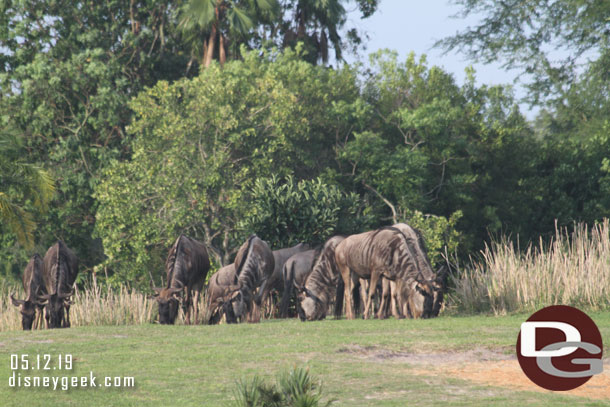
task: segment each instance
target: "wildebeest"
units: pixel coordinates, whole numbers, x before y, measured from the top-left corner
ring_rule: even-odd
[[[264,303],[272,289],[276,289],[282,295],[284,287],[283,272],[283,267],[287,260],[293,255],[310,249],[309,245],[305,243],[299,243],[293,247],[276,250],[273,251],[274,263],[274,269],[272,275],[263,282],[255,297],[255,303],[259,306]]]
[[[40,297],[47,300],[45,317],[48,328],[70,327],[69,310],[71,302],[70,298],[73,293],[73,286],[78,273],[78,259],[71,249],[66,246],[64,242],[60,240],[50,247],[46,253],[43,260],[43,279],[46,290],[46,293]]]
[[[165,288],[154,288],[159,308],[159,323],[164,324],[173,324],[178,314],[178,306],[181,300],[185,313],[186,323],[190,325],[190,314],[193,303],[193,291],[195,291],[195,299],[194,306],[196,323],[198,316],[198,305],[200,293],[210,266],[208,253],[204,244],[184,235],[180,235],[170,249],[165,265],[166,271],[167,283]],[[186,295],[186,299],[178,297],[179,293]]]
[[[20,312],[22,316],[22,326],[24,330],[29,330],[38,328],[41,324],[43,316],[44,300],[41,296],[46,294],[46,288],[43,281],[43,261],[40,255],[36,253],[30,259],[25,269],[22,278],[22,282],[26,298],[22,300],[16,299],[11,293],[11,298],[12,302],[15,306],[20,307]]]
[[[306,279],[308,277],[312,270],[314,262],[320,254],[322,248],[321,247],[315,250],[309,250],[294,254],[285,263],[282,271],[284,286],[280,308],[280,317],[284,318],[288,317],[288,310],[295,288],[303,287]]]
[[[367,316],[372,303],[372,297],[376,288],[378,280],[382,277],[395,281],[400,307],[409,299],[409,295],[416,294],[429,298],[422,298],[422,303],[425,307],[420,315],[425,318],[431,316],[434,293],[433,281],[426,277],[427,271],[419,269],[421,262],[417,257],[422,255],[414,246],[409,244],[404,234],[399,229],[392,227],[386,227],[380,229],[350,236],[337,245],[335,252],[335,259],[345,284],[346,304],[347,308],[346,313],[349,320],[354,318],[351,294],[353,283],[354,275],[360,278],[369,279],[371,288],[365,301],[365,308],[364,315]]]
[[[338,244],[345,239],[343,236],[334,236],[327,241],[321,251],[314,263],[313,269],[307,278],[298,295],[298,300],[300,303],[299,314],[300,320],[319,320],[325,318],[331,300],[335,297],[335,316],[340,317],[343,303],[343,282],[336,264],[335,257],[335,250]]]
[[[220,321],[222,314],[223,299],[229,287],[234,283],[235,277],[235,264],[230,264],[219,269],[216,273],[211,276],[207,289],[207,308],[205,320],[206,320],[208,324],[215,324]]]
[[[249,322],[258,322],[260,317],[258,308],[255,307],[254,298],[255,290],[263,284],[265,280],[269,278],[273,272],[275,264],[274,257],[267,243],[253,233],[242,245],[238,251],[235,258],[236,272],[234,283],[228,290],[228,298],[225,298],[223,308],[228,323],[235,323],[239,320],[243,320],[248,315]]]
[[[434,292],[432,316],[438,316],[443,303],[444,293],[448,268],[443,265],[438,271],[434,272],[430,264],[427,254],[426,246],[422,234],[416,229],[405,223],[398,223],[391,226],[402,232],[405,237],[408,244],[414,254],[415,260],[418,265],[418,269],[422,272],[423,277],[428,281],[430,281]]]

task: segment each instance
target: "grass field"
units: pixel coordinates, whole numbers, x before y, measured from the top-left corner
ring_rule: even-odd
[[[609,389],[604,387],[609,381],[594,383],[595,377],[576,393],[558,394],[536,390],[518,369],[499,372],[495,367],[515,364],[514,348],[519,327],[528,315],[507,316],[441,317],[431,320],[329,320],[304,324],[296,320],[272,320],[257,324],[206,326],[95,326],[27,332],[17,331],[0,333],[0,405],[7,406],[69,405],[74,406],[186,405],[199,406],[224,406],[231,399],[236,380],[258,374],[271,380],[278,372],[296,365],[308,367],[313,375],[322,381],[325,396],[336,399],[335,406],[471,405],[491,406],[530,405],[610,405]],[[28,354],[32,358],[39,354],[73,354],[75,368],[69,372],[50,371],[51,376],[87,376],[91,370],[98,379],[98,388],[76,388],[68,391],[9,387],[10,354]],[[106,376],[135,376],[135,387],[126,389],[100,388],[99,381]],[[607,356],[610,337],[610,312],[588,313],[601,329]],[[45,375],[36,371],[19,372],[23,375]],[[495,366],[486,374],[487,364]]]

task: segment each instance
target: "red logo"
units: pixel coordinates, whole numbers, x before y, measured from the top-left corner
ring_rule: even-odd
[[[558,305],[544,308],[531,316],[527,321],[523,323],[518,337],[516,349],[519,363],[526,376],[533,382],[539,386],[549,390],[560,391],[572,390],[586,383],[593,375],[601,373],[603,369],[602,360],[602,354],[603,348],[601,335],[596,325],[584,312],[569,306]]]

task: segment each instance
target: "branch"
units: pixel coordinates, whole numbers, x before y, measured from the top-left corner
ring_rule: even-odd
[[[363,181],[362,180],[362,184],[367,188],[373,192],[388,205],[392,212],[392,219],[394,224],[398,223],[397,220],[397,214],[396,210],[394,206],[389,200],[384,197],[374,188]]]

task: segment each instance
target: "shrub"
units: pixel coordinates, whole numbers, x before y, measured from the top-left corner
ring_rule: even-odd
[[[322,392],[321,385],[314,380],[307,369],[299,367],[295,367],[291,371],[282,373],[278,376],[275,384],[268,384],[261,377],[257,375],[250,380],[242,380],[237,382],[234,394],[235,399],[232,405],[236,407],[310,407],[327,406],[331,405],[332,401],[322,402]]]

